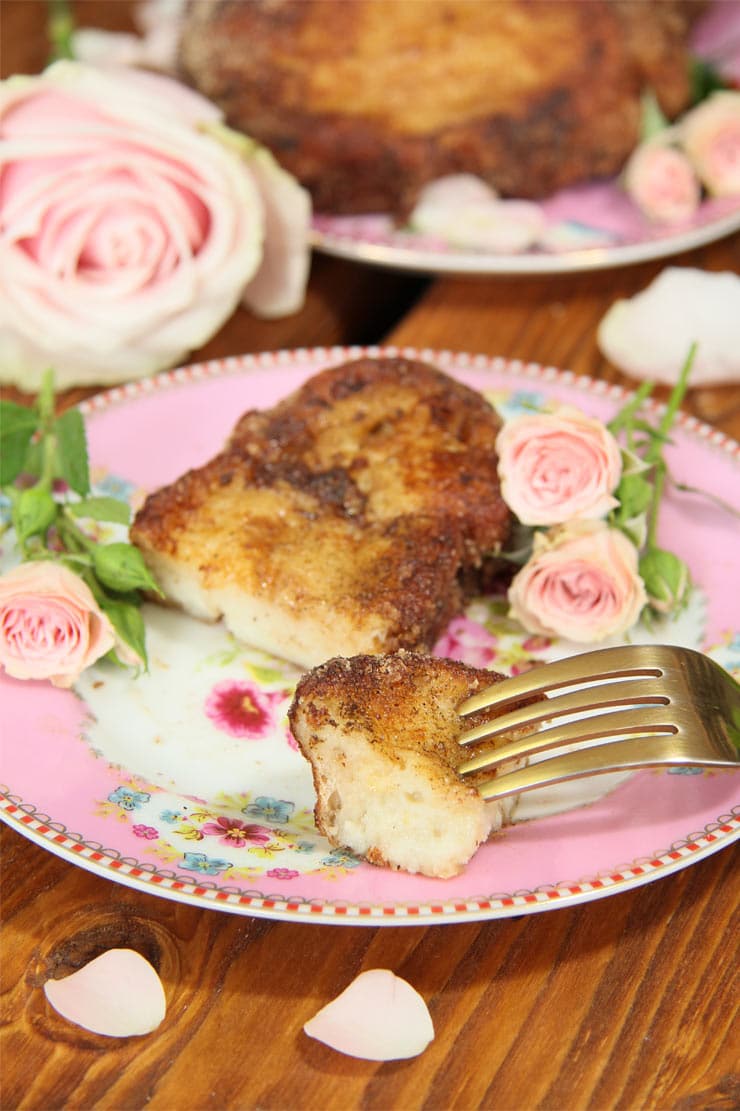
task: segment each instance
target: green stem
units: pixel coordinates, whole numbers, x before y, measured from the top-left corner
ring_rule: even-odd
[[[652,392],[654,388],[654,383],[648,381],[642,383],[639,388],[635,391],[634,395],[607,425],[608,429],[615,435],[629,422]]]
[[[653,441],[646,454],[645,461],[649,463],[657,462],[661,455],[663,443],[666,439],[673,422],[687,391],[689,377],[697,349],[697,344],[693,343],[690,348],[689,353],[685,361],[676,384],[668,400],[665,411],[658,427],[658,432],[660,439]]]
[[[42,448],[42,464],[41,473],[38,482],[40,486],[50,491],[52,487],[55,472],[56,454],[56,436],[50,432],[43,433]]]
[[[62,59],[74,59],[74,54],[72,43],[72,37],[75,27],[73,17],[68,0],[48,0],[48,9],[47,36],[51,50],[50,62]]]
[[[57,444],[54,432],[54,387],[53,374],[52,370],[46,370],[43,376],[38,398],[39,424],[38,434],[41,441],[42,464],[38,483],[47,490],[51,490],[55,473],[57,450]]]
[[[701,497],[709,501],[724,511],[737,518],[740,519],[740,511],[728,502],[722,498],[709,492],[685,483],[677,482],[671,479],[669,474],[668,479],[670,483],[676,490]]]
[[[77,525],[66,507],[64,507],[61,517],[58,522],[58,527],[65,545],[70,546],[77,552],[86,552],[91,550],[95,546],[95,542],[90,539]]]
[[[698,345],[692,344],[679,376],[678,380],[671,394],[657,430],[658,436],[651,441],[645,454],[645,463],[654,466],[653,494],[647,517],[647,548],[656,547],[659,509],[664,489],[667,470],[666,464],[663,458],[663,447],[686,392],[690,372]]]
[[[658,512],[662,497],[664,488],[666,473],[666,465],[661,458],[655,465],[653,488],[653,495],[650,508],[648,512],[646,546],[651,549],[657,545]]]

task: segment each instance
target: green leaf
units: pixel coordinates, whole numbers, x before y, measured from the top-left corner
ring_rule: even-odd
[[[104,586],[119,593],[135,590],[151,590],[161,594],[161,591],[146,565],[139,550],[130,544],[120,542],[91,548],[90,553],[96,575]]]
[[[692,104],[696,104],[710,96],[713,92],[729,88],[729,86],[720,73],[710,62],[697,58],[691,58],[690,63],[690,76]]]
[[[624,474],[617,488],[616,496],[620,503],[617,515],[620,520],[627,520],[638,516],[646,511],[651,502],[653,490],[652,484],[639,473]]]
[[[109,619],[120,639],[141,659],[146,667],[147,661],[145,640],[145,627],[141,611],[136,603],[118,600],[106,597],[101,600],[101,607]]]
[[[128,504],[116,498],[100,496],[94,496],[80,500],[82,501],[67,504],[66,511],[77,517],[128,525],[130,518],[130,508]]]
[[[58,507],[48,490],[44,487],[37,485],[21,492],[18,497],[14,500],[12,508],[12,520],[17,536],[18,542],[23,545],[32,535],[44,535],[56,517]]]
[[[8,401],[0,401],[0,485],[11,484],[24,469],[31,440],[38,426],[38,414],[34,409]]]
[[[650,469],[650,465],[646,464],[637,453],[627,448],[621,447],[622,465],[622,476],[629,475],[637,473],[642,474]]]
[[[641,96],[640,141],[648,141],[667,128],[668,120],[663,111],[653,90],[648,88]]]
[[[670,551],[651,546],[640,559],[639,569],[640,575],[643,580],[651,608],[658,613],[665,615],[678,612],[686,605],[691,591],[691,577],[687,566],[684,561]]]
[[[84,422],[81,414],[78,409],[69,409],[58,418],[54,424],[54,430],[56,441],[58,476],[64,479],[75,492],[83,496],[89,494],[90,486],[87,443]]]

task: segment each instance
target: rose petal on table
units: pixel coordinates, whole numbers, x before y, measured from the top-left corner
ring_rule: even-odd
[[[690,387],[740,381],[740,277],[730,272],[710,272],[687,267],[668,267],[644,290],[629,299],[616,301],[603,317],[598,329],[597,340],[603,355],[625,372],[639,378],[650,379],[674,385],[692,344],[698,344],[689,382]]]
[[[340,1052],[354,1057],[380,1061],[410,1058],[419,1055],[434,1038],[434,1027],[425,1001],[411,985],[388,970],[374,969],[360,974],[339,996],[319,1011],[303,1028],[306,1034]]]
[[[61,980],[48,980],[44,985],[44,992],[51,1006],[69,1021],[92,1032],[111,1037],[123,1037],[148,1034],[159,1026],[165,1015],[166,1004],[163,986],[154,968],[138,952],[128,949],[113,949],[103,953],[79,970]]]

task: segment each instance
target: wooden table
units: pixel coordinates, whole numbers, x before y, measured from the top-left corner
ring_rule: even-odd
[[[2,826],[2,1107],[54,1111],[61,1108],[254,1109],[474,1109],[730,1108],[740,1103],[737,1038],[731,1026],[736,1007],[737,851],[730,848],[655,883],[577,907],[483,923],[398,927],[336,927],[280,922],[193,908],[121,887],[60,860]],[[603,273],[556,277],[425,280],[316,257],[305,309],[289,319],[265,324],[239,311],[198,357],[316,344],[379,342],[490,353],[555,365],[611,381],[630,383],[597,352],[595,327],[612,300],[643,288],[661,268],[654,263]],[[410,981],[429,1003],[437,1036],[421,1058],[382,1065],[343,1057],[302,1035],[302,1024],[362,970],[387,967]],[[167,993],[167,1017],[157,1032],[143,1039],[108,1040],[68,1025],[47,1006],[41,986],[51,972],[78,966],[113,944],[137,948],[157,965]],[[7,35],[4,73],[39,67],[42,11],[32,0],[2,4]],[[695,415],[740,438],[740,386],[692,391],[686,405]],[[740,271],[740,236],[673,260],[684,265]],[[121,22],[125,4],[83,4],[88,23]]]

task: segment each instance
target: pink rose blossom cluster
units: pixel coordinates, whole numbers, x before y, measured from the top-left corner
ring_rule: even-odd
[[[622,531],[607,524],[606,515],[619,504],[615,494],[622,472],[620,447],[611,432],[600,422],[569,406],[552,413],[526,414],[508,421],[496,439],[503,497],[522,525],[535,526],[532,555],[513,579],[509,591],[510,614],[531,633],[547,636],[561,636],[585,644],[624,634],[637,620],[648,599],[639,572],[638,551]]]
[[[624,172],[624,185],[632,200],[649,219],[658,223],[679,224],[690,220],[699,206],[703,190],[715,197],[740,196],[740,92],[725,90],[715,93],[685,114],[675,126],[662,128],[639,145],[629,159]]]

